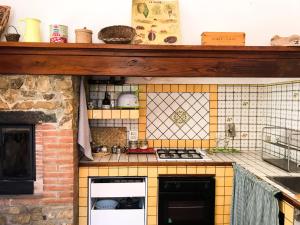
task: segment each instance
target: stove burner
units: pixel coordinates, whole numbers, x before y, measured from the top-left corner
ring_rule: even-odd
[[[200,153],[199,153],[194,149],[158,149],[157,152],[159,158],[162,159],[180,159],[184,160],[189,159],[203,159],[203,155]]]

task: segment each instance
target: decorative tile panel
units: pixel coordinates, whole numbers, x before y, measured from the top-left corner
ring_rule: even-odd
[[[162,140],[170,139],[187,139],[192,140],[209,139],[209,113],[210,109],[209,104],[209,93],[147,93],[147,122],[146,135],[147,139],[164,139]]]

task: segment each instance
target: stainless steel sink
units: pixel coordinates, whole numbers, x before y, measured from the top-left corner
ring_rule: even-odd
[[[271,177],[267,177],[272,180],[278,184],[289,190],[295,194],[300,194],[300,175],[299,177],[285,176],[275,176]]]

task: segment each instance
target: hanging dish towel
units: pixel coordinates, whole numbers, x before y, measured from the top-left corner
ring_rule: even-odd
[[[80,89],[80,94],[79,113],[79,118],[78,137],[78,142],[80,150],[82,151],[85,156],[91,160],[93,160],[91,145],[92,140],[91,133],[89,125],[88,115],[86,99],[86,96],[83,77],[81,78]]]
[[[274,196],[281,191],[270,185],[266,182],[258,179],[255,175],[240,166],[235,164],[234,167],[234,182],[233,195],[232,206],[231,221],[231,225],[279,225],[279,210],[278,199]]]

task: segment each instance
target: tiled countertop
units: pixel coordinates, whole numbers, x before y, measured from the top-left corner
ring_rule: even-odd
[[[158,161],[155,154],[133,154],[129,155],[125,154],[117,155],[109,155],[102,157],[97,158],[93,161],[88,161],[80,160],[80,166],[90,166],[88,167],[97,166],[130,166],[137,165],[135,166],[144,165],[154,166],[167,165],[205,165],[209,166],[210,165],[222,166],[230,165],[235,162],[267,182],[278,188],[297,205],[300,207],[300,196],[297,196],[286,189],[266,177],[271,176],[300,176],[300,173],[289,173],[278,168],[262,160],[261,156],[259,151],[246,151],[248,152],[234,153],[233,154],[227,153],[219,153],[212,155],[207,155],[213,160],[200,162],[186,161],[182,162]]]

